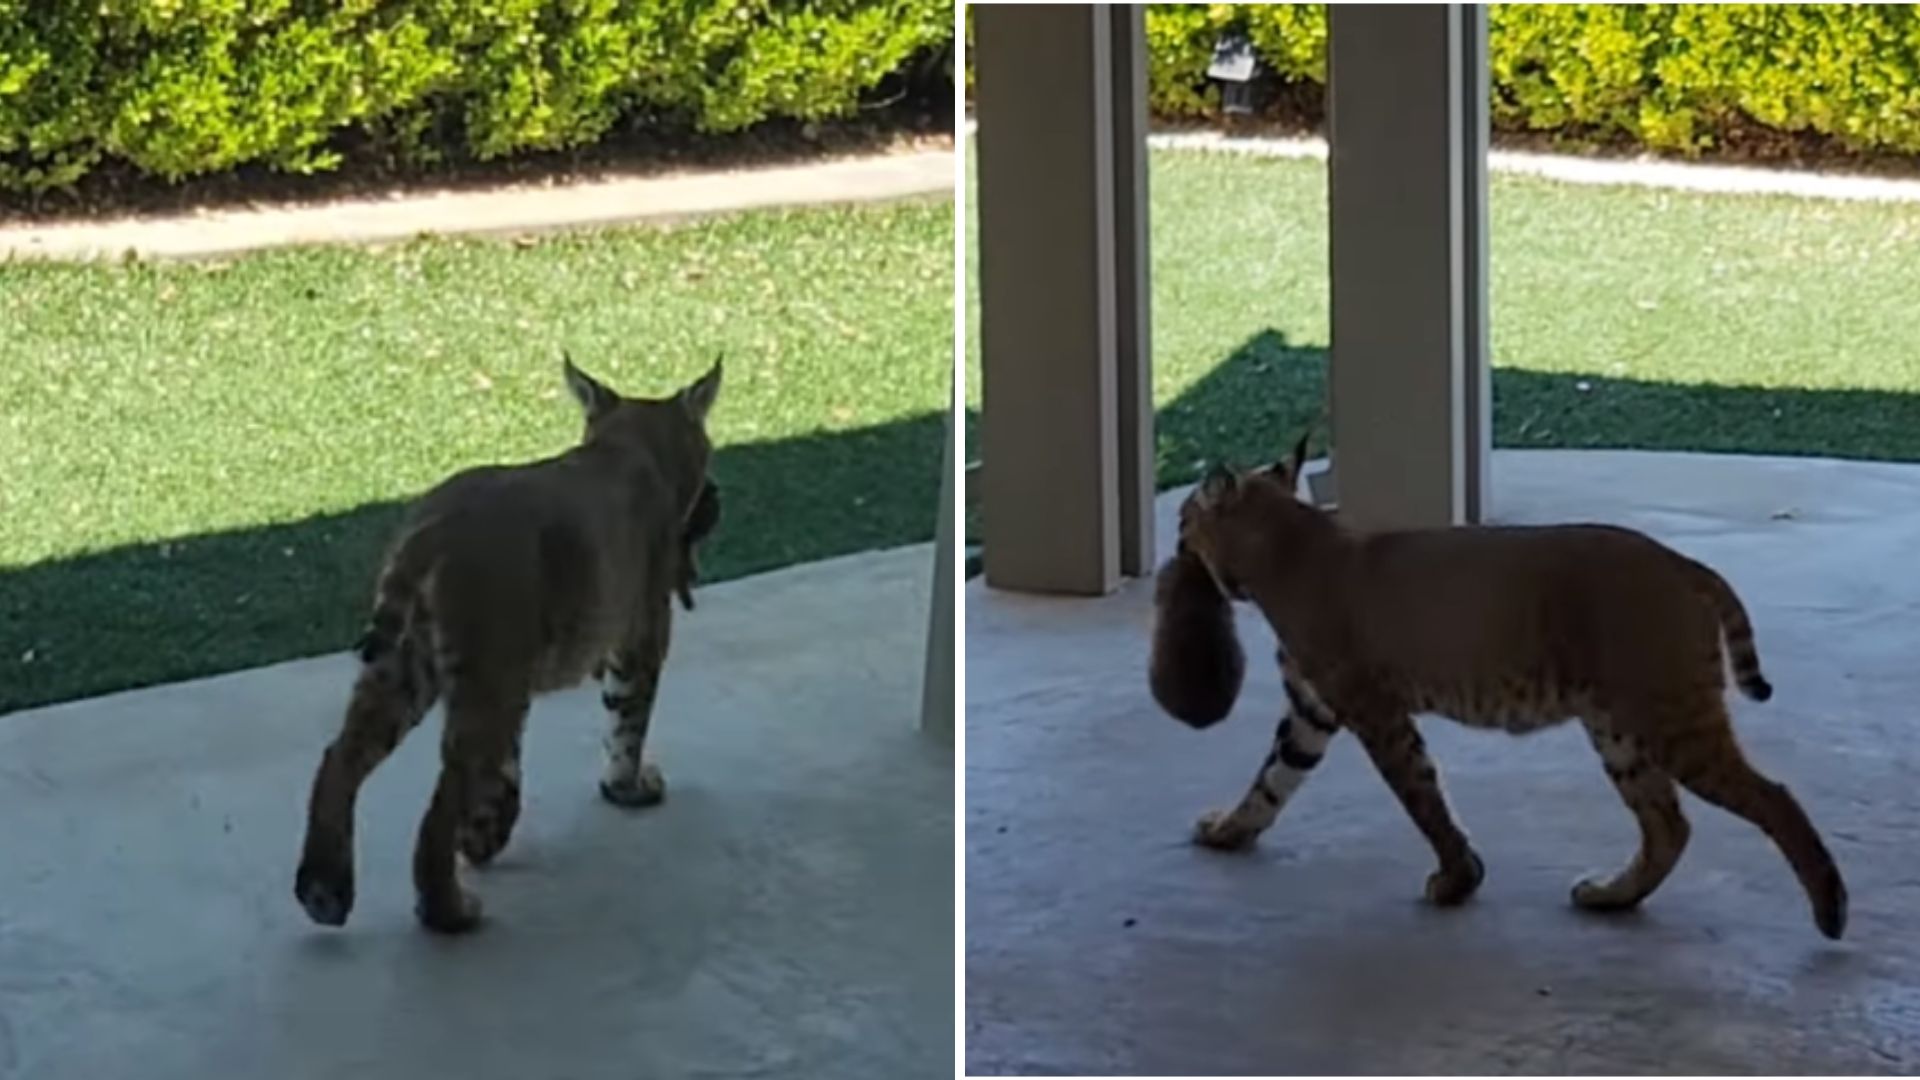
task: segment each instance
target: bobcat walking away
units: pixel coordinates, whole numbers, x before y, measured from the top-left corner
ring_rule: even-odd
[[[1721,575],[1638,532],[1612,526],[1478,527],[1358,534],[1296,496],[1305,439],[1287,462],[1241,474],[1215,467],[1181,507],[1179,551],[1161,571],[1150,684],[1163,709],[1200,728],[1226,716],[1240,680],[1229,598],[1257,604],[1283,644],[1280,663],[1289,704],[1265,761],[1238,806],[1200,819],[1195,842],[1224,850],[1245,847],[1269,826],[1342,728],[1352,732],[1439,857],[1425,896],[1442,906],[1467,900],[1485,876],[1482,861],[1453,817],[1412,716],[1423,711],[1520,734],[1579,718],[1620,796],[1641,826],[1641,846],[1627,866],[1612,875],[1584,878],[1573,887],[1572,902],[1590,910],[1630,909],[1651,894],[1673,869],[1690,836],[1675,784],[1759,827],[1782,851],[1808,896],[1817,928],[1833,939],[1844,933],[1848,899],[1840,872],[1794,796],[1750,766],[1735,738],[1724,700],[1724,656],[1742,693],[1758,701],[1769,699],[1745,607]]]
[[[455,852],[482,866],[504,849],[520,813],[520,738],[533,695],[575,685],[590,673],[602,679],[610,727],[602,795],[627,808],[652,805],[664,798],[664,779],[642,754],[670,634],[673,597],[692,607],[693,547],[717,522],[720,504],[706,473],[712,448],[704,424],[720,388],[721,364],[671,398],[625,399],[565,361],[563,376],[586,416],[582,443],[555,458],[523,465],[484,467],[457,474],[423,496],[413,508],[380,573],[370,628],[361,644],[362,665],[340,733],[324,753],[312,785],[303,854],[294,892],[311,918],[322,925],[343,926],[354,904],[354,818],[362,783],[439,699],[446,703],[439,778],[418,831],[413,867],[419,921],[432,930],[458,933],[478,924],[480,903],[459,884]]]

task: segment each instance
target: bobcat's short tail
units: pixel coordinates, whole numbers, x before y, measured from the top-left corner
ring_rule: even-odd
[[[375,603],[367,628],[354,647],[363,663],[371,664],[394,653],[406,642],[424,603],[420,582],[389,567],[383,575],[376,589]]]
[[[1720,619],[1727,654],[1736,684],[1745,695],[1756,701],[1766,702],[1772,695],[1772,687],[1763,675],[1755,644],[1753,628],[1744,605],[1726,580],[1709,567],[1689,559],[1703,588],[1713,602]]]
[[[443,658],[436,654],[436,639],[429,602],[432,575],[413,573],[404,560],[395,558],[385,569],[376,590],[375,604],[368,625],[355,647],[367,670],[409,700],[416,712],[424,712],[438,697],[445,682]]]
[[[394,543],[384,558],[374,592],[374,604],[367,627],[354,648],[364,663],[371,664],[407,646],[410,651],[422,651],[431,656],[432,622],[429,593],[437,570],[432,532],[437,523],[431,520],[413,526]]]

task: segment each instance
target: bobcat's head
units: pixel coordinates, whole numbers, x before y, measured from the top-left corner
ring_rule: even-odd
[[[667,398],[624,397],[588,375],[563,356],[565,382],[584,413],[583,445],[629,451],[650,459],[680,501],[678,512],[684,524],[704,534],[714,522],[692,520],[711,500],[704,498],[712,446],[704,424],[720,389],[723,366],[718,358],[706,374]]]
[[[1271,465],[1238,473],[1222,465],[1214,465],[1180,507],[1179,550],[1202,561],[1225,596],[1238,600],[1250,600],[1243,583],[1249,575],[1283,554],[1272,549],[1271,532],[1276,522],[1285,521],[1304,508],[1297,495],[1309,439],[1303,435],[1288,458]]]

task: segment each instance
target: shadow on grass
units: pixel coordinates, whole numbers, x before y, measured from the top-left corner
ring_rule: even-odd
[[[144,544],[0,571],[0,713],[41,704],[207,675],[347,648],[363,629],[379,559],[405,509],[405,502],[383,502],[294,522]],[[933,539],[945,417],[936,412],[872,428],[719,449],[712,470],[725,492],[723,523],[703,550],[702,573],[708,583],[806,561]]]
[[[1655,382],[1585,374],[1546,373],[1496,366],[1493,375],[1495,445],[1504,448],[1597,448],[1688,451],[1920,461],[1920,395],[1887,391],[1788,389]],[[1296,346],[1270,328],[1251,337],[1196,384],[1157,412],[1157,480],[1162,489],[1195,480],[1205,462],[1220,460],[1249,464],[1278,458],[1320,413],[1328,357],[1324,346]]]
[[[1920,395],[1885,391],[1781,389],[1669,383],[1496,367],[1493,374],[1495,445],[1504,448],[1596,448],[1689,451],[1920,461]],[[1156,472],[1160,490],[1191,482],[1214,460],[1248,465],[1277,459],[1321,413],[1328,354],[1324,346],[1290,344],[1278,330],[1266,329],[1250,337],[1184,393],[1157,409]],[[967,415],[969,460],[980,460],[977,410]],[[980,536],[976,515],[968,515],[970,540]],[[1320,431],[1313,444],[1323,448],[1327,432]]]

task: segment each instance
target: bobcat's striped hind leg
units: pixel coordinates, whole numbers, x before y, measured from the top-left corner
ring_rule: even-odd
[[[1660,734],[1648,740],[1648,748],[1665,771],[1698,797],[1749,821],[1763,831],[1782,852],[1806,892],[1817,928],[1828,938],[1839,939],[1844,933],[1848,910],[1848,895],[1841,873],[1816,829],[1788,789],[1755,770],[1738,745],[1722,700],[1711,698],[1695,704],[1689,713],[1665,717],[1668,723],[1649,726]]]
[[[1247,849],[1273,823],[1285,804],[1323,757],[1329,742],[1339,727],[1333,714],[1305,684],[1289,676],[1285,685],[1290,708],[1280,721],[1270,750],[1246,794],[1232,810],[1208,812],[1195,824],[1194,843],[1221,850]]]
[[[438,695],[438,677],[425,649],[412,639],[370,647],[352,692],[341,731],[325,751],[311,786],[307,827],[294,893],[312,920],[323,926],[343,926],[354,905],[354,821],[357,795],[365,780],[422,718]]]
[[[531,698],[522,687],[455,681],[449,691],[441,750],[441,769],[430,804],[420,824],[413,860],[418,919],[428,929],[444,933],[460,933],[476,928],[481,918],[481,902],[461,885],[456,856],[465,819],[485,789],[487,780],[502,768],[523,727]]]
[[[521,733],[517,731],[498,761],[482,765],[457,835],[458,849],[474,866],[483,866],[491,862],[507,845],[521,812]]]

